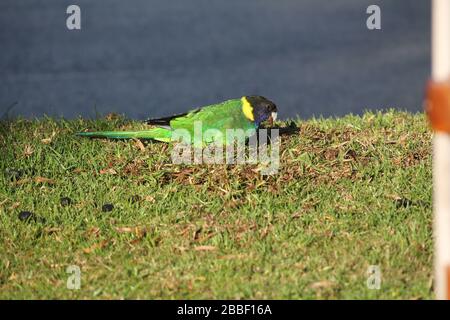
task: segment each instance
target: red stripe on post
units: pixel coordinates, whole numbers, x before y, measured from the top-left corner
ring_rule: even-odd
[[[450,300],[450,266],[447,266],[446,269],[446,279],[447,277],[446,282],[447,287],[446,289],[447,295],[446,299],[449,300]]]
[[[435,82],[430,80],[427,85],[426,94],[427,99],[425,105],[425,110],[428,115],[432,128],[436,131],[450,133],[450,82]]]

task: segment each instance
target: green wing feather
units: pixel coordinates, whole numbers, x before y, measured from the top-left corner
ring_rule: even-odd
[[[204,107],[199,110],[195,110],[182,117],[173,118],[170,122],[170,127],[173,129],[186,129],[191,132],[193,132],[195,122],[201,122],[203,131],[210,129],[216,129],[225,132],[226,129],[246,129],[255,128],[254,123],[246,118],[242,111],[242,104],[240,99],[233,99],[235,100],[230,100],[217,104]]]
[[[217,104],[203,107],[199,111],[198,109],[191,112],[182,117],[176,117],[170,121],[170,127],[173,129],[184,129],[188,131],[193,138],[194,134],[194,126],[196,122],[201,123],[202,133],[203,134],[208,130],[213,129],[217,132],[210,135],[207,139],[204,135],[202,145],[207,144],[213,141],[217,141],[221,138],[224,144],[228,144],[230,142],[223,139],[227,137],[226,132],[227,129],[241,129],[245,131],[250,130],[255,130],[256,128],[254,123],[246,118],[242,111],[242,103],[240,99],[233,99]]]

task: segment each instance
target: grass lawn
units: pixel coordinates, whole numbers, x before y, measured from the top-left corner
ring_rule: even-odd
[[[91,140],[73,136],[74,132],[86,129],[127,129],[144,127],[137,122],[112,116],[96,120],[66,120],[44,119],[31,121],[20,119],[0,122],[0,298],[60,298],[108,298],[173,299],[177,298],[274,299],[342,299],[385,298],[432,299],[432,230],[431,133],[424,115],[389,111],[332,119],[315,119],[296,122],[300,130],[298,134],[282,137],[279,173],[272,176],[262,176],[257,165],[173,165],[170,156],[171,147],[161,143],[140,143],[136,141]],[[379,265],[382,276],[380,290],[367,289],[367,270],[370,265]],[[67,289],[69,265],[77,265],[81,271],[81,286],[79,290]],[[31,211],[33,215],[27,218],[21,211]]]

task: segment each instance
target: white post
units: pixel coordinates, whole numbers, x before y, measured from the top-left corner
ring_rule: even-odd
[[[444,132],[436,132],[433,139],[433,173],[434,193],[433,197],[434,209],[435,263],[435,291],[437,299],[449,299],[448,276],[450,265],[450,135]],[[445,82],[450,81],[450,0],[433,0],[432,7],[432,77],[434,82]]]

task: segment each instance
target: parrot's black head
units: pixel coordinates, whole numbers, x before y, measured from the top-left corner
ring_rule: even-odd
[[[277,116],[277,108],[275,104],[271,101],[264,97],[260,96],[245,96],[242,98],[243,106],[242,108],[245,115],[249,120],[253,121],[258,127],[263,122],[268,120],[271,127]]]

